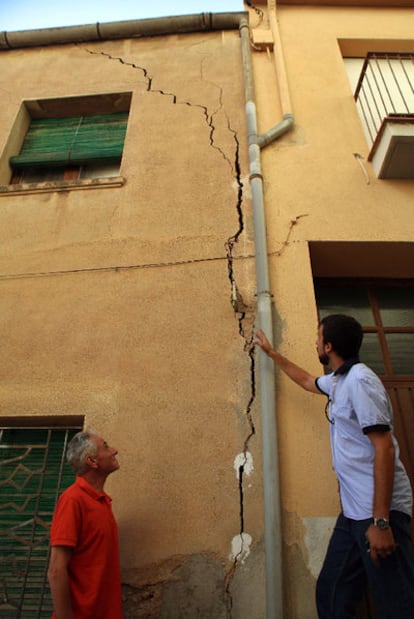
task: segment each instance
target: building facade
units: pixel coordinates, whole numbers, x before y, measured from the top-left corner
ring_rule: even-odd
[[[3,342],[1,395],[3,528],[1,565],[5,591],[1,617],[51,616],[46,584],[47,536],[54,499],[72,479],[61,459],[67,439],[81,427],[93,428],[119,449],[120,470],[107,484],[119,525],[125,617],[205,617],[248,616],[255,590],[263,588],[263,569],[260,449],[252,408],[255,400],[254,359],[251,346],[255,301],[253,233],[249,198],[243,77],[239,30],[240,15],[200,16],[4,34],[0,57],[4,103],[1,118],[1,329]]]
[[[48,617],[50,610],[46,579],[48,525],[57,495],[72,479],[62,457],[69,437],[82,427],[93,428],[119,449],[120,470],[107,481],[119,525],[125,618],[315,619],[314,584],[340,504],[330,462],[329,431],[322,398],[305,393],[279,374],[252,346],[254,326],[263,326],[280,351],[316,375],[321,372],[314,347],[318,318],[329,311],[350,312],[360,319],[366,333],[363,354],[384,380],[394,403],[397,431],[406,465],[412,475],[414,300],[414,172],[410,158],[411,82],[414,8],[377,2],[297,3],[255,2],[239,14],[204,15],[5,34],[0,39],[1,85],[4,103],[0,121],[0,294],[3,352],[1,362],[1,566],[5,592],[0,617]],[[384,94],[363,96],[374,70],[389,84],[392,103],[379,106]]]
[[[379,373],[391,396],[402,457],[413,481],[413,463],[410,445],[413,439],[414,333],[414,213],[412,208],[414,195],[413,134],[413,38],[414,10],[411,2],[291,1],[256,3],[251,15],[256,100],[260,135],[280,119],[292,117],[290,129],[261,151],[265,193],[270,290],[272,294],[274,342],[281,352],[316,375],[323,373],[314,350],[318,319],[326,313],[352,313],[362,323],[365,333],[362,358]],[[285,610],[287,616],[304,619],[316,617],[313,605],[314,585],[339,506],[336,480],[331,469],[329,430],[322,398],[304,393],[284,376],[277,374],[276,385],[282,515]]]

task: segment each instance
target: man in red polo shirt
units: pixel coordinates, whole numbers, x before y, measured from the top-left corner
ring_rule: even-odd
[[[119,468],[116,449],[109,446],[103,438],[89,430],[75,435],[68,445],[67,460],[77,474],[75,483],[63,492],[57,504],[51,527],[51,552],[48,575],[54,606],[53,619],[122,619],[121,586],[117,523],[112,513],[111,499],[103,490],[107,476]]]

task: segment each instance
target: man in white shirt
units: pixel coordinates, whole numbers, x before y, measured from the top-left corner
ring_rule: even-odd
[[[319,326],[316,346],[320,362],[334,370],[329,374],[316,378],[274,350],[262,330],[257,332],[255,342],[292,380],[308,391],[328,396],[327,415],[330,425],[333,466],[338,479],[342,511],[337,521],[317,583],[316,598],[319,619],[354,619],[357,606],[368,583],[378,619],[414,619],[414,561],[409,528],[412,510],[412,493],[408,476],[400,459],[398,444],[393,434],[391,404],[382,383],[372,370],[359,361],[358,356],[363,337],[362,326],[352,316],[332,315],[323,318]]]

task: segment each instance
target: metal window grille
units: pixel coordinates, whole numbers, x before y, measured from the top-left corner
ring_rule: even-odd
[[[369,52],[365,59],[354,96],[370,147],[374,145],[383,127],[385,122],[392,120],[394,122],[414,122],[414,53],[391,53]]]
[[[67,443],[79,429],[47,428],[5,428],[0,430],[0,619],[49,619],[52,611],[52,604],[47,579],[47,573],[49,553],[49,529],[58,495],[74,481],[74,474],[64,460]]]

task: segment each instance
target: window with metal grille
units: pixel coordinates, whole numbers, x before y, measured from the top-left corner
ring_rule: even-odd
[[[57,498],[66,487],[73,483],[75,475],[66,462],[65,457],[67,443],[80,428],[25,428],[12,427],[0,429],[0,619],[49,619],[52,611],[52,604],[47,579],[47,573],[49,553],[49,530]]]

